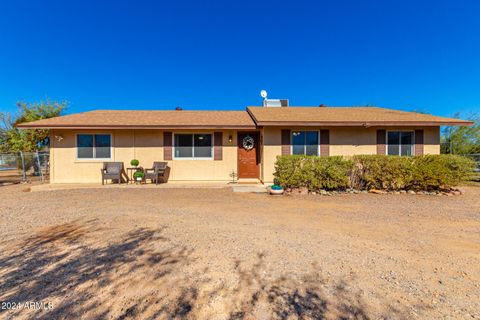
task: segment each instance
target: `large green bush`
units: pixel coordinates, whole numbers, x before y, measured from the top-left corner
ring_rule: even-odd
[[[407,189],[420,190],[429,190],[446,189],[457,185],[470,178],[474,168],[474,162],[470,159],[464,157],[452,155],[431,155],[407,157],[379,155],[358,155],[348,159],[340,156],[324,157],[293,155],[289,156],[278,156],[276,164],[276,171],[274,175],[277,182],[285,188],[294,188],[305,187],[312,191],[323,189],[330,190],[340,190],[348,188],[365,189],[403,190]]]
[[[413,162],[412,181],[411,188],[421,190],[427,190],[452,187],[471,179],[475,168],[475,162],[471,159],[466,157],[454,155],[427,155],[419,157],[414,157]]]
[[[349,174],[351,167],[351,161],[339,156],[323,157],[295,155],[289,156],[281,156],[277,158],[275,177],[277,182],[285,188],[290,188],[307,187],[310,191],[324,189],[330,190],[337,189],[346,189],[349,185]]]
[[[376,189],[399,190],[406,189],[411,185],[412,157],[391,156],[381,155],[359,155],[352,158],[354,164],[351,175],[351,186],[356,189]]]

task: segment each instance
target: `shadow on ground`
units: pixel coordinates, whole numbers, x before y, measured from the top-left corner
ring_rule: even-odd
[[[367,305],[362,298],[361,292],[354,292],[345,280],[339,281],[331,281],[322,277],[319,271],[313,271],[299,279],[285,276],[275,279],[270,279],[264,274],[268,273],[264,261],[264,254],[258,254],[257,262],[249,269],[242,268],[240,262],[236,263],[235,269],[239,275],[239,284],[232,294],[232,310],[229,315],[229,320],[242,319],[371,319]],[[373,318],[388,319],[399,319],[406,318],[404,312],[385,304],[382,312]],[[317,269],[313,266],[313,270]]]
[[[29,237],[14,250],[1,252],[0,263],[0,301],[19,302],[51,302],[54,308],[38,310],[28,309],[0,310],[0,317],[12,318],[51,319],[79,318],[92,319],[195,319],[200,318],[209,319],[222,313],[222,319],[371,319],[359,292],[352,292],[345,281],[333,283],[314,272],[298,279],[286,276],[274,279],[268,278],[264,261],[265,255],[259,253],[256,263],[249,268],[243,267],[241,261],[235,264],[234,277],[238,280],[236,286],[215,285],[213,279],[209,278],[207,269],[196,268],[192,249],[173,246],[170,240],[162,236],[162,229],[149,229],[139,228],[125,234],[119,240],[111,242],[95,234],[102,232],[95,220],[84,222],[77,221],[45,229]],[[401,318],[401,312],[389,308],[385,318]]]

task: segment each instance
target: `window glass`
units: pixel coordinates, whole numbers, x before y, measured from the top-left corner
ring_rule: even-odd
[[[77,157],[80,159],[87,158],[93,158],[93,135],[79,134],[77,136]]]
[[[107,134],[98,134],[94,136],[95,138],[95,158],[110,158],[111,154],[111,136]]]
[[[306,134],[306,147],[305,154],[308,155],[318,155],[318,147],[319,143],[318,138],[318,132],[316,131],[307,131]]]
[[[400,133],[398,132],[388,132],[387,141],[388,146],[387,150],[387,154],[390,155],[399,155],[400,143]]]
[[[190,134],[175,134],[175,157],[192,157],[193,155],[192,135]]]
[[[400,133],[398,132],[388,132],[388,145],[396,144],[396,145],[400,144]]]
[[[397,144],[389,144],[388,147],[388,155],[399,155],[399,150],[400,146]]]
[[[318,138],[318,131],[292,131],[292,154],[307,155],[318,155],[318,147],[319,143]]]
[[[212,134],[175,134],[174,142],[175,150],[175,157],[180,158],[208,158],[212,157]]]
[[[293,131],[292,134],[292,154],[302,155],[305,154],[305,132],[301,131]]]
[[[194,137],[194,157],[211,157],[212,155],[212,135],[210,134],[195,134]]]
[[[401,155],[409,156],[412,155],[413,136],[413,132],[401,132]]]
[[[408,156],[412,155],[413,142],[414,134],[413,132],[401,131],[393,132],[388,132],[387,141],[388,146],[387,151],[387,155],[397,155]]]

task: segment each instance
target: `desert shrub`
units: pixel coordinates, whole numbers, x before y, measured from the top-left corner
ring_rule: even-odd
[[[352,165],[351,161],[339,156],[323,157],[296,155],[290,155],[288,156],[278,156],[276,164],[276,170],[274,174],[277,182],[284,188],[293,188],[306,187],[310,190],[315,190],[326,189],[330,190],[337,189],[344,189],[348,187],[349,183],[349,173]]]
[[[352,158],[354,164],[351,178],[352,184],[351,186],[356,189],[375,189],[400,190],[408,188],[412,182],[412,158],[410,157],[379,155],[359,155]]]
[[[471,159],[466,157],[454,155],[426,155],[424,156],[412,157],[413,168],[412,173],[411,189],[426,190],[445,189],[456,186],[465,181],[469,180],[472,176],[475,166],[475,162]]]
[[[406,157],[379,155],[360,155],[352,157],[354,163],[351,178],[351,187],[359,189],[376,189],[399,190],[405,189],[426,190],[447,189],[457,185],[469,179],[474,170],[474,162],[467,158],[461,156],[449,155],[430,155]]]
[[[405,157],[380,155],[358,155],[348,159],[340,156],[324,157],[293,155],[279,156],[276,163],[274,176],[276,182],[285,188],[296,188],[305,187],[312,191],[323,189],[330,190],[340,190],[348,188],[367,189],[404,190],[406,189],[425,190],[447,189],[457,185],[469,179],[473,173],[475,162],[468,158],[452,155],[432,155]]]

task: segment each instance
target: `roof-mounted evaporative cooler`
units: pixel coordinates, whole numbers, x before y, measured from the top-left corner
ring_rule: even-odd
[[[263,106],[266,107],[288,107],[288,99],[265,99],[264,102]]]
[[[289,106],[289,102],[288,99],[268,99],[266,90],[262,90],[260,94],[264,100],[263,101],[263,107],[287,107]]]

